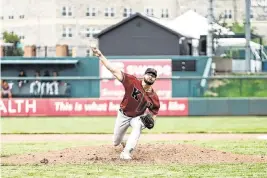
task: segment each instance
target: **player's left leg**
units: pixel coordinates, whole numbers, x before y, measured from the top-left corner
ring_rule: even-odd
[[[140,117],[134,117],[130,122],[131,128],[132,126],[132,131],[126,143],[126,145],[122,153],[121,154],[121,158],[123,159],[125,157],[129,159],[131,159],[131,154],[132,152],[135,148],[137,144],[141,134],[142,130],[145,128],[141,120],[140,121]]]
[[[125,134],[129,126],[130,126],[130,122],[131,118],[124,115],[119,111],[118,110],[117,117],[115,123],[114,129],[113,140],[113,144],[114,146],[118,146],[123,140]]]

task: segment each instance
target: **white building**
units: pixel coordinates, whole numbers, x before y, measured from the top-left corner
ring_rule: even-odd
[[[50,46],[48,55],[53,57],[56,44],[67,44],[73,47],[78,47],[77,56],[84,56],[89,53],[88,46],[96,41],[92,36],[96,33],[105,28],[112,25],[135,12],[143,12],[149,15],[164,19],[173,19],[190,9],[194,10],[205,17],[208,12],[208,0],[122,0],[103,0],[99,1],[91,0],[0,0],[0,4],[2,8],[0,16],[1,29],[18,34],[26,45],[35,44],[39,46]],[[245,17],[245,0],[215,0],[214,12],[216,17],[223,16],[227,22],[242,21]],[[252,10],[252,26],[257,27],[258,34],[267,35],[266,29],[267,25],[267,0],[252,0],[253,9]],[[44,55],[39,52],[38,55]]]

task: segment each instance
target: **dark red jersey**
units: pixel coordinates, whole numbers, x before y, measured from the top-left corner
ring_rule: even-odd
[[[159,99],[156,93],[152,88],[152,92],[145,92],[142,85],[142,81],[137,79],[135,76],[124,73],[121,74],[123,74],[123,78],[122,83],[125,89],[125,93],[122,101],[120,105],[120,107],[123,111],[125,115],[131,117],[135,117],[141,115],[145,113],[146,109],[149,109],[150,112],[155,115],[158,114],[159,108],[160,108],[160,104]]]

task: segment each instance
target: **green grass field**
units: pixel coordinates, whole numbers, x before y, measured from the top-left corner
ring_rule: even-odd
[[[173,117],[159,117],[153,130],[145,130],[144,133],[267,133],[267,117],[181,117],[177,118]],[[2,134],[25,134],[48,133],[70,134],[73,133],[112,133],[115,119],[114,117],[102,117],[80,118],[73,118],[68,117],[64,118],[20,118],[16,119],[12,118],[4,118],[1,120],[2,124]]]
[[[125,178],[123,177],[132,178],[147,177],[160,178],[170,177],[185,178],[241,178],[265,178],[267,174],[266,168],[266,164],[231,164],[197,165],[177,165],[173,164],[168,166],[154,165],[148,166],[138,165],[134,166],[130,165],[69,165],[47,166],[9,166],[4,168],[4,171],[2,171],[2,176],[7,178],[32,177],[71,178],[85,178],[89,177],[96,178],[94,177],[109,178]]]
[[[87,164],[83,165],[77,164],[49,165],[8,165],[2,164],[1,169],[1,177],[7,178],[34,177],[73,178],[102,177],[100,178],[137,177],[156,177],[201,178],[248,178],[252,177],[259,178],[267,178],[267,163],[245,163],[239,164],[235,163],[227,164],[196,164],[198,165],[177,164],[159,165],[161,164],[149,165],[115,164],[95,164]],[[165,118],[161,117],[157,122],[154,130],[145,131],[146,134],[153,133],[267,133],[267,117],[207,117],[177,118]],[[2,133],[9,134],[15,133],[16,134],[24,133],[28,134],[45,133],[58,133],[62,134],[67,133],[113,133],[114,118],[102,118],[97,118],[1,118],[1,129]],[[238,154],[267,156],[267,140],[261,140],[252,139],[248,140],[201,140],[163,141],[164,143],[187,144],[199,146]],[[72,142],[68,141],[48,142],[26,142],[2,143],[1,156],[2,158],[16,155],[34,153],[43,153],[53,150],[61,150],[66,148],[95,145],[110,144],[109,142],[101,141],[96,142],[88,140],[89,141],[78,141]],[[148,142],[144,141],[139,144]],[[152,144],[158,141],[153,141]]]

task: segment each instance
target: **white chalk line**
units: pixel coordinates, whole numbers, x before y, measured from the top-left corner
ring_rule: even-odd
[[[261,135],[263,136],[258,136],[258,139],[265,140],[267,140],[267,135]]]

